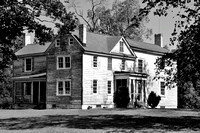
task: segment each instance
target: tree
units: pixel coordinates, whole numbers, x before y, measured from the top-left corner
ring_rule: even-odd
[[[132,39],[142,41],[143,36],[144,37],[149,38],[149,37],[152,33],[153,32],[149,29],[145,28],[144,24],[148,21],[148,17],[143,15],[144,16],[139,16],[140,7],[139,4],[138,0],[126,0],[121,2],[116,0],[112,3],[112,7],[111,9],[107,8],[104,4],[106,0],[90,0],[91,4],[91,9],[88,10],[86,19],[85,16],[84,18],[83,12],[77,12],[77,7],[74,6],[75,11],[78,16],[79,16],[85,21],[89,28],[89,31],[104,34],[119,36],[123,36]]]
[[[1,0],[0,5],[0,33],[2,33],[0,37],[0,50],[1,54],[0,67],[0,84],[4,84],[2,83],[7,81],[5,81],[4,73],[5,69],[9,66],[16,57],[14,53],[16,48],[17,50],[21,42],[20,37],[24,34],[24,30],[28,30],[28,32],[35,32],[35,36],[40,43],[42,44],[47,41],[51,40],[54,35],[52,28],[48,27],[42,23],[46,22],[55,23],[56,27],[60,29],[60,31],[70,32],[75,28],[76,24],[76,19],[73,13],[67,11],[64,5],[58,0]],[[44,17],[48,17],[48,19],[43,19]],[[0,85],[0,89],[4,88]]]
[[[155,15],[167,15],[172,8],[180,10],[176,15],[181,19],[175,22],[174,32],[172,34],[171,43],[173,46],[176,41],[178,44],[177,49],[171,53],[167,53],[157,60],[157,78],[160,78],[159,74],[164,71],[168,76],[165,77],[168,86],[176,82],[178,86],[179,101],[186,101],[183,103],[179,103],[179,107],[183,107],[188,104],[186,100],[189,94],[190,96],[191,94],[187,92],[194,92],[196,97],[194,100],[197,102],[192,102],[194,107],[200,107],[195,105],[200,103],[199,83],[200,79],[200,71],[199,67],[200,63],[200,57],[199,53],[200,49],[200,38],[199,40],[200,32],[200,1],[192,1],[188,0],[186,1],[176,0],[172,1],[158,0],[153,1],[151,0],[144,0],[142,1],[148,5],[142,10],[143,15],[147,15],[152,8],[156,8]],[[168,69],[173,66],[175,60],[177,63],[177,71],[174,71],[174,69]],[[184,84],[190,84],[193,84],[188,86]],[[162,67],[164,63],[166,67]],[[194,90],[190,89],[194,87]],[[186,90],[189,89],[190,91]]]

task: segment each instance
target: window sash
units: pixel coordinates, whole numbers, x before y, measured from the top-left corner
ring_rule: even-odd
[[[69,43],[71,46],[74,42],[74,39],[72,38],[69,39]]]
[[[97,67],[97,56],[94,56],[93,59],[93,67]]]
[[[107,86],[108,90],[108,94],[111,94],[111,81],[108,81]]]
[[[138,60],[138,72],[143,72],[143,60]]]
[[[65,94],[70,94],[71,90],[70,87],[71,89],[70,81],[65,81]]]
[[[166,83],[162,82],[160,84],[161,91],[161,95],[165,95],[165,84]]]
[[[64,57],[58,57],[58,68],[63,68],[63,62],[64,64],[63,58]]]
[[[108,58],[108,70],[112,70],[112,58]]]
[[[125,70],[125,60],[122,60],[122,70]]]
[[[124,52],[124,45],[122,41],[120,41],[120,52]]]
[[[70,68],[70,57],[65,57],[65,66],[66,68]]]
[[[93,80],[93,93],[97,93],[97,80]]]
[[[56,41],[56,47],[60,47],[60,40],[58,38]]]
[[[62,81],[58,81],[58,94],[63,94],[64,92],[63,86],[63,82]]]
[[[25,58],[25,71],[32,71],[32,59],[31,58],[27,58],[26,60]]]
[[[70,95],[71,93],[71,80],[64,80],[60,81],[57,81],[57,95]]]

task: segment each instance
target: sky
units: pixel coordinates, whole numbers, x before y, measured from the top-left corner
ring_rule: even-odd
[[[177,47],[173,46],[169,46],[170,42],[171,33],[172,33],[174,28],[174,24],[177,19],[176,16],[174,19],[175,13],[170,13],[168,16],[164,17],[164,16],[162,17],[154,16],[152,11],[149,15],[149,19],[150,19],[149,23],[147,23],[146,27],[152,29],[153,33],[151,37],[151,39],[145,40],[143,41],[149,43],[154,43],[154,34],[156,34],[161,33],[163,36],[163,44],[168,46],[170,48],[168,49],[173,49]],[[87,11],[90,7],[90,2],[89,4],[88,0],[75,0],[79,8],[79,10],[83,10],[83,12],[86,16]],[[111,5],[114,0],[107,0],[106,6],[111,7]],[[84,22],[80,17],[80,19],[83,24]],[[69,2],[75,1],[73,0],[69,0]],[[139,0],[141,5],[142,7],[141,0]],[[72,10],[73,12],[73,9],[69,9]]]

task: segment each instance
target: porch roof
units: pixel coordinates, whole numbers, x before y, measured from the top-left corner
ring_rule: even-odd
[[[130,72],[119,71],[115,71],[114,74],[116,76],[125,76],[138,77],[147,78],[148,74],[146,73]]]
[[[36,74],[24,76],[15,77],[11,78],[14,80],[17,79],[24,79],[37,78],[41,78],[46,77],[46,73],[39,73],[41,74]]]

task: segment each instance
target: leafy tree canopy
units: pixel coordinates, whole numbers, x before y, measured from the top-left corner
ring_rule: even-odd
[[[88,9],[87,13],[87,17],[83,16],[83,12],[78,12],[75,3],[73,6],[77,15],[83,19],[87,24],[89,28],[89,31],[94,32],[111,35],[119,36],[123,36],[132,39],[142,41],[143,37],[148,38],[149,38],[152,33],[152,30],[148,29],[144,26],[149,20],[147,16],[141,15],[140,14],[140,8],[139,1],[137,0],[128,0],[120,1],[116,0],[112,3],[112,7],[111,8],[107,8],[105,3],[107,2],[104,0],[89,0],[91,4],[91,9]]]

